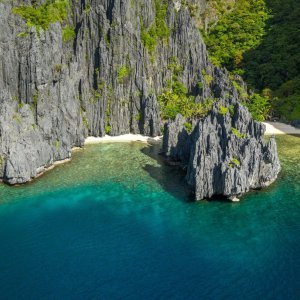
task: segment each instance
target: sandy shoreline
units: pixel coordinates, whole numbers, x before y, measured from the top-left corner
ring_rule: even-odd
[[[103,137],[93,137],[91,136],[86,138],[84,145],[101,143],[114,142],[118,143],[119,142],[135,142],[156,143],[160,143],[162,140],[162,136],[157,137],[153,137],[145,136],[138,134],[124,134],[126,135],[115,136],[111,136],[107,135]],[[265,135],[276,135],[291,134],[300,135],[300,129],[299,129],[287,124],[279,122],[262,122],[266,125],[266,130]]]
[[[103,137],[94,137],[90,136],[85,139],[84,145],[115,142],[115,143],[126,142],[141,142],[153,144],[158,144],[162,142],[163,137],[161,136],[157,137],[153,137],[145,136],[138,134],[124,134],[126,135],[115,136],[111,136],[107,135]],[[265,135],[276,135],[291,134],[300,135],[300,130],[290,125],[278,122],[263,122],[266,126],[266,130]],[[32,180],[41,176],[58,165],[62,165],[71,161],[71,157],[60,161],[56,161],[51,165],[47,167],[43,167],[39,169],[35,178],[32,178]],[[78,147],[72,148],[72,153],[79,150],[81,150],[84,148]]]
[[[86,145],[89,144],[93,144],[109,142],[136,142],[155,143],[160,143],[162,140],[162,136],[158,137],[153,137],[145,136],[138,134],[124,134],[126,135],[115,136],[111,136],[107,135],[103,137],[87,137],[84,144]]]
[[[265,135],[276,135],[291,134],[300,135],[300,129],[299,129],[287,124],[278,122],[264,122],[262,123],[266,125],[266,130]]]
[[[126,135],[115,136],[111,136],[107,135],[103,137],[94,137],[90,136],[85,139],[84,145],[93,144],[104,143],[117,142],[115,143],[122,142],[142,142],[146,143],[157,144],[161,143],[162,139],[162,136],[156,137],[143,136],[138,134],[137,135],[133,134],[124,134]],[[52,165],[45,167],[45,166],[38,169],[36,177],[32,178],[29,182],[44,175],[47,172],[53,169],[57,166],[59,165],[63,165],[71,161],[72,157],[61,160],[55,161],[54,161]],[[82,147],[73,147],[71,150],[72,153],[85,149]]]

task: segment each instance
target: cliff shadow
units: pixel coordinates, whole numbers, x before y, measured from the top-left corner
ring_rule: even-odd
[[[185,181],[186,172],[178,165],[171,165],[167,164],[165,159],[161,153],[161,144],[151,144],[141,149],[141,152],[146,155],[153,159],[157,162],[159,166],[155,166],[150,164],[146,164],[143,168],[152,178],[156,180],[163,189],[177,199],[181,201],[187,202],[191,202],[193,199],[189,188]]]

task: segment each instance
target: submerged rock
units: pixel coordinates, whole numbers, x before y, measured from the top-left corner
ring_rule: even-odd
[[[183,167],[187,168],[186,181],[195,193],[195,198],[198,200],[215,196],[225,196],[231,199],[237,199],[251,189],[259,189],[267,186],[275,181],[280,170],[280,165],[275,138],[271,137],[269,141],[264,141],[265,125],[253,120],[247,109],[238,103],[227,104],[227,107],[221,106],[221,103],[216,103],[207,117],[199,120],[190,135],[184,127],[185,120],[179,114],[174,121],[168,122],[165,126],[165,134],[163,142],[163,149],[167,158],[180,161]]]

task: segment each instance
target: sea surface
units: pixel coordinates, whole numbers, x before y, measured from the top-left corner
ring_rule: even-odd
[[[140,143],[130,143],[89,145],[83,150],[75,152],[71,162],[57,167],[31,183],[18,187],[0,186],[0,299],[223,299],[300,299],[300,137],[279,136],[277,140],[283,169],[277,182],[263,191],[254,191],[243,197],[240,203],[212,201],[191,202],[183,182],[184,174],[176,168],[164,165],[158,154],[159,148]]]

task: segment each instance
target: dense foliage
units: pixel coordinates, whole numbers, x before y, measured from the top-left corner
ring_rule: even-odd
[[[254,94],[245,102],[256,119],[260,120],[266,117],[271,106],[272,106],[273,115],[277,115],[286,120],[300,119],[300,79],[299,75],[300,65],[300,2],[296,0],[236,0],[234,6],[225,6],[232,1],[224,0],[210,0],[216,3],[215,7],[220,9],[218,22],[212,22],[204,34],[209,51],[211,59],[215,64],[227,67],[231,72],[243,75],[251,89],[257,90],[261,95]],[[267,95],[264,94],[267,89]]]
[[[172,74],[171,79],[167,81],[166,86],[162,93],[158,96],[158,100],[160,105],[160,110],[162,119],[175,119],[176,115],[180,114],[186,118],[189,121],[194,118],[200,118],[206,116],[208,112],[212,107],[214,101],[211,99],[206,100],[204,103],[195,103],[195,97],[188,94],[188,89],[179,79],[182,72],[182,67],[177,61],[176,57],[171,57],[169,61],[168,68]],[[190,124],[187,123],[187,129],[190,129]]]
[[[298,76],[284,83],[275,91],[273,101],[273,105],[275,109],[281,116],[285,116],[287,120],[291,121],[294,120],[300,120],[300,76]]]
[[[272,103],[274,110],[274,114],[289,121],[297,119],[300,120],[300,76],[300,2],[297,0],[266,0],[267,5],[271,11],[272,15],[267,24],[266,34],[261,44],[256,48],[245,54],[245,59],[244,68],[246,71],[245,77],[248,83],[260,90],[267,88],[272,89]]]
[[[118,81],[119,83],[123,83],[128,76],[130,75],[130,71],[129,67],[125,66],[127,65],[122,65],[119,70],[118,73],[118,77],[117,75]]]
[[[235,72],[243,73],[243,70],[240,69],[243,58],[243,54],[248,50],[255,48],[261,42],[264,32],[265,23],[269,16],[264,0],[237,0],[232,9],[219,18],[219,22],[212,26],[204,36],[209,50],[212,62],[216,65],[222,65]]]
[[[49,1],[39,6],[27,6],[23,5],[18,7],[13,8],[13,13],[21,16],[25,20],[28,27],[36,27],[38,32],[41,27],[44,30],[48,30],[50,24],[56,22],[60,22],[64,21],[67,17],[67,10],[69,6],[69,0],[55,0],[53,1]]]
[[[176,80],[177,81],[169,81],[166,87],[163,92],[158,98],[160,104],[161,116],[163,120],[170,119],[175,119],[176,115],[180,114],[189,120],[193,118],[200,118],[206,116],[208,112],[212,107],[213,101],[212,99],[207,100],[203,103],[195,103],[195,99],[193,96],[189,96],[187,89],[182,83]]]
[[[63,28],[62,33],[62,37],[64,42],[68,42],[74,40],[75,36],[75,31],[74,27],[70,26],[67,26]]]
[[[153,54],[156,48],[157,42],[160,39],[167,39],[169,35],[169,29],[166,23],[165,19],[167,11],[167,2],[163,0],[163,1],[159,0],[155,0],[155,13],[156,11],[155,19],[152,25],[148,29],[144,28],[143,21],[142,19],[141,23],[142,27],[141,38],[144,45],[147,49],[151,56],[153,57]]]
[[[269,98],[260,95],[256,93],[252,94],[254,95],[248,96],[250,97],[246,100],[247,101],[242,103],[246,106],[247,106],[254,119],[260,121],[264,121],[269,114],[271,106],[271,104]]]

